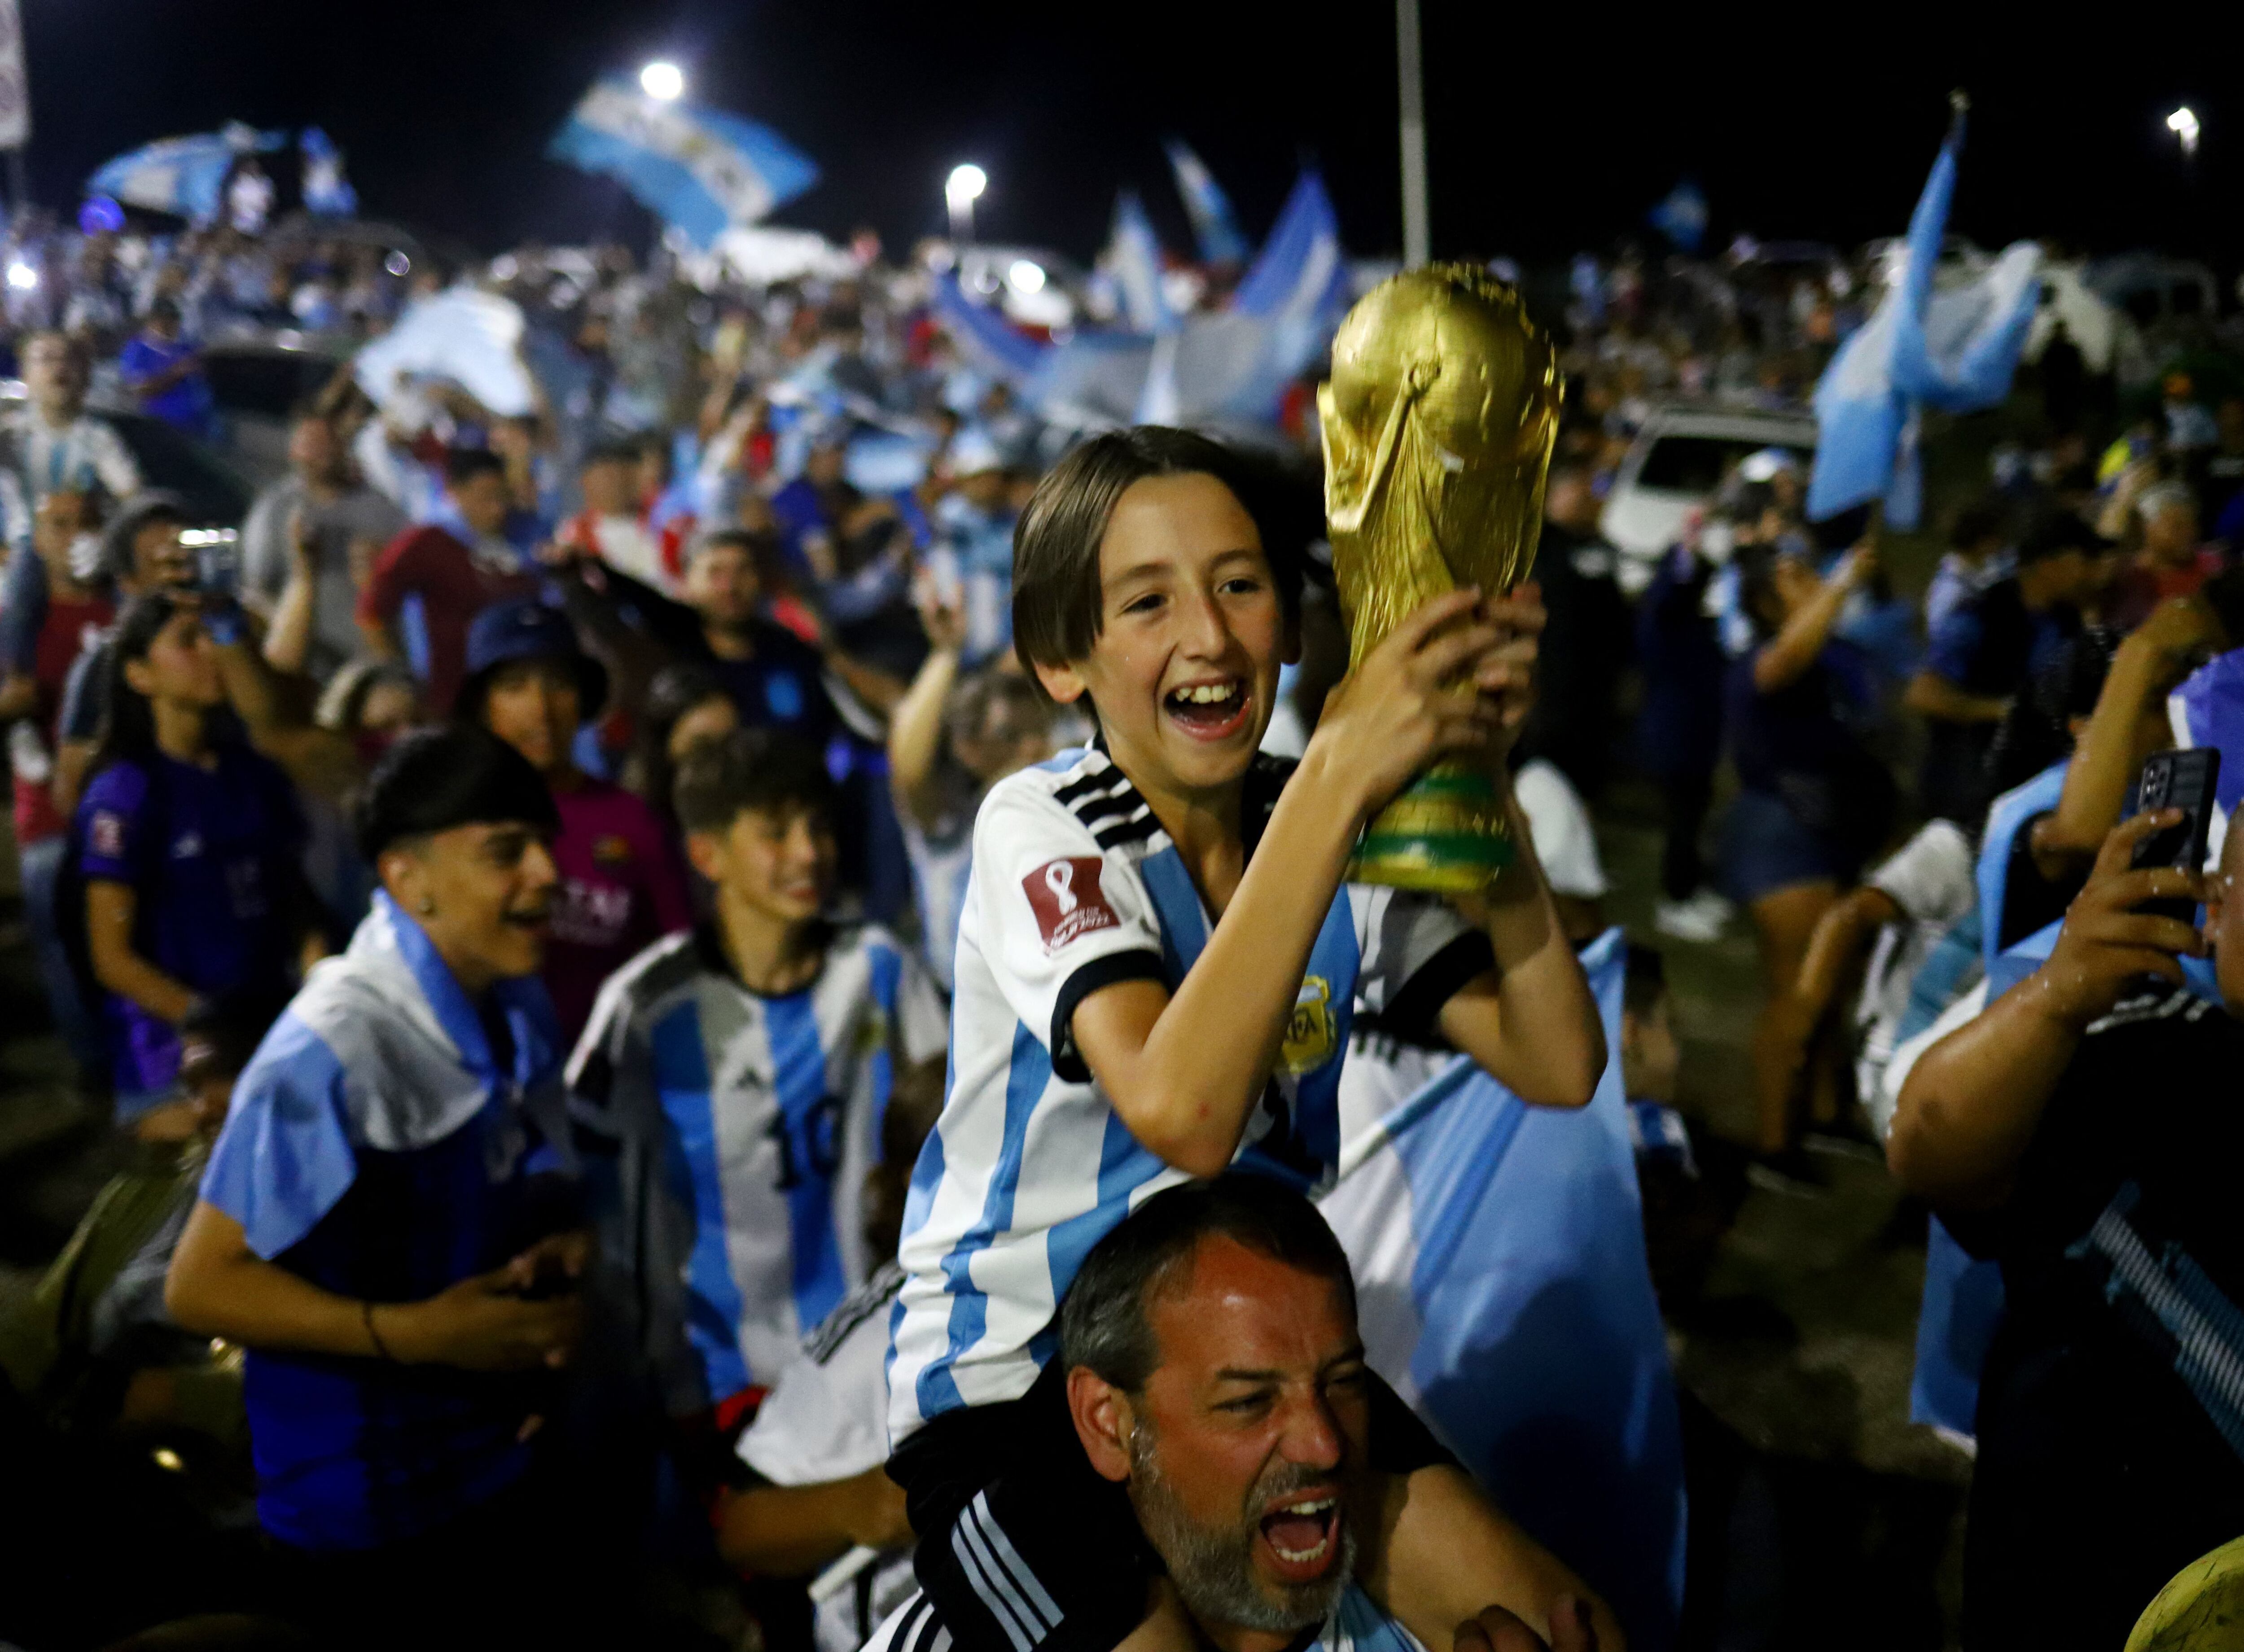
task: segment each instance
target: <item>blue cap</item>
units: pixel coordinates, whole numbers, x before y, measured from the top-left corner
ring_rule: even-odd
[[[478,721],[490,676],[501,667],[526,660],[549,660],[565,663],[574,673],[580,698],[580,715],[587,721],[598,714],[607,696],[608,675],[604,665],[584,651],[569,620],[562,613],[533,599],[515,599],[492,605],[478,613],[470,626],[466,653],[467,674],[456,702],[456,715],[470,721]]]

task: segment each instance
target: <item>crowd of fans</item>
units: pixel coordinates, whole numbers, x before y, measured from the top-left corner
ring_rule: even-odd
[[[2198,869],[2131,871],[2131,789],[2185,677],[2244,659],[2244,393],[2210,403],[2179,374],[2140,416],[2057,344],[1936,525],[1949,549],[1916,604],[1869,513],[1810,524],[1796,455],[1743,453],[1632,598],[1599,531],[1600,500],[1659,399],[1795,407],[1875,292],[1845,267],[1578,265],[1563,322],[1569,384],[1531,599],[1451,605],[1342,683],[1346,644],[1318,543],[1314,431],[1281,431],[1260,456],[1156,430],[1080,441],[961,360],[909,271],[705,291],[665,261],[524,251],[463,274],[522,307],[537,410],[499,417],[455,383],[412,384],[378,406],[345,368],[291,416],[286,474],[260,491],[235,542],[158,490],[89,397],[119,396],[201,442],[226,437],[196,347],[243,326],[362,342],[443,281],[429,261],[222,227],[179,237],[53,237],[6,298],[24,401],[0,429],[0,672],[26,919],[55,1026],[139,1153],[0,1343],[20,1461],[68,1479],[99,1440],[158,1439],[217,1503],[148,1530],[205,1535],[91,1609],[76,1582],[24,1610],[26,1644],[86,1644],[166,1615],[252,1608],[355,1643],[576,1642],[753,1616],[768,1646],[892,1647],[1073,1645],[1336,1623],[1358,1642],[1481,1619],[1493,1645],[1611,1643],[1619,1630],[1563,1564],[1501,1520],[1355,1355],[1346,1259],[1294,1195],[1146,1195],[1244,1158],[1300,1188],[1331,1172],[1315,1067],[1287,1030],[1307,966],[1361,1006],[1348,1059],[1410,1075],[1461,1049],[1531,1102],[1578,1106],[1603,1061],[1574,947],[1605,929],[1592,811],[1621,779],[1650,781],[1665,815],[1658,929],[1687,947],[1744,916],[1761,951],[1754,1180],[1812,1198],[1831,1147],[1869,1141],[2011,1291],[1979,1385],[1967,1642],[2113,1645],[2168,1574],[2244,1528],[2244,1391],[2172,1353],[2233,1332],[2244,1269],[2219,1207],[2220,1052],[2244,1005],[2188,919],[2135,914],[2144,897],[2203,898],[2215,939],[2237,910]],[[1506,754],[1528,852],[1473,914],[1340,883],[1352,826],[1433,755]],[[1284,1473],[1208,1490],[1186,1459],[1222,1386],[1213,1268],[1255,1302],[1269,1394],[1240,1399],[1287,1439]],[[1656,967],[1632,971],[1624,1059],[1641,1152],[1694,1175]],[[1347,1599],[1315,1591],[1342,1459],[1408,1487]],[[72,1506],[156,1502],[142,1453],[106,1456]],[[1248,1500],[1283,1587],[1194,1520]],[[1304,765],[1207,765],[1259,716],[1265,751]],[[225,1545],[251,1484],[263,1550]],[[1485,691],[1475,713],[1437,691],[1467,668]]]

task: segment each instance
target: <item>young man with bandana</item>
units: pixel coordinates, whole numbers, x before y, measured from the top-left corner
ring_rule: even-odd
[[[382,884],[347,952],[314,972],[243,1073],[169,1274],[166,1303],[182,1327],[247,1347],[246,1401],[259,1480],[258,1511],[295,1613],[341,1644],[489,1644],[556,1628],[567,1610],[566,1561],[553,1505],[533,1473],[532,1437],[554,1401],[545,1375],[567,1360],[581,1324],[576,1283],[588,1249],[576,1222],[553,1012],[537,974],[557,876],[548,843],[557,823],[545,782],[514,749],[482,729],[458,728],[409,736],[372,775],[358,822],[362,849]]]

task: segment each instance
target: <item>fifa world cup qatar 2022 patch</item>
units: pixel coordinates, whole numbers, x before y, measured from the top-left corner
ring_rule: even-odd
[[[1103,862],[1096,856],[1057,858],[1034,870],[1023,879],[1023,886],[1035,916],[1047,953],[1054,952],[1085,934],[1119,924],[1119,919],[1104,897],[1100,880]]]

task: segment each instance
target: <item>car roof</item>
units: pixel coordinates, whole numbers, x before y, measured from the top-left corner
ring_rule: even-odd
[[[1818,425],[1812,414],[1774,411],[1701,403],[1671,403],[1655,408],[1647,416],[1639,434],[1646,438],[1680,436],[1764,442],[1768,443],[1815,447],[1818,435]]]

